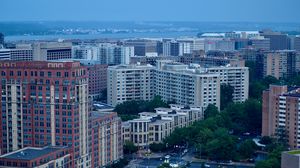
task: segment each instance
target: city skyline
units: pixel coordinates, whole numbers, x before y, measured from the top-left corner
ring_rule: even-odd
[[[244,2],[236,0],[222,1],[218,0],[206,1],[189,0],[189,2],[177,0],[157,1],[159,0],[145,1],[132,0],[124,1],[119,0],[105,1],[90,0],[89,2],[79,0],[71,1],[67,0],[65,1],[51,0],[39,1],[29,0],[25,1],[7,0],[2,0],[2,2],[0,13],[0,22],[7,21],[185,21],[208,22],[299,22],[300,15],[297,11],[297,7],[300,6],[300,1],[294,0],[283,1],[281,0],[264,0],[266,1],[253,0],[250,2]]]

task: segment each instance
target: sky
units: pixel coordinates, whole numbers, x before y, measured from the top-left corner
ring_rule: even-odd
[[[0,0],[0,21],[185,21],[220,22],[295,22],[300,23],[300,0]]]

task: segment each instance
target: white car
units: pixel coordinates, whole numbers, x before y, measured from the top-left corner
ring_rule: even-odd
[[[204,167],[209,168],[210,168],[210,165],[206,164],[204,164]]]

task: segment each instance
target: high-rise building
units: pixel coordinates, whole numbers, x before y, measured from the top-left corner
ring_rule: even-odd
[[[93,111],[91,117],[91,139],[92,144],[90,149],[92,154],[92,167],[94,168],[103,167],[107,165],[111,164],[123,157],[123,152],[122,131],[122,127],[121,120],[116,113],[110,112],[103,112]]]
[[[220,83],[229,85],[233,87],[233,102],[243,102],[247,100],[248,99],[249,83],[249,71],[248,67],[241,67],[240,65],[234,66],[232,66],[228,65],[230,66],[226,66],[212,67],[208,68],[205,70],[209,73],[216,73],[220,75]]]
[[[297,51],[300,51],[300,36],[298,36],[294,38],[294,43],[293,47],[295,47],[293,49]]]
[[[106,44],[99,44],[99,59],[102,64],[116,65],[121,64],[129,64],[130,62],[130,57],[134,56],[134,47],[130,46],[121,46],[113,44],[108,44],[108,43]]]
[[[75,61],[80,61],[81,64],[87,67],[87,71],[89,79],[88,81],[89,91],[89,96],[95,99],[95,98],[99,98],[104,90],[107,88],[107,71],[108,65],[106,64],[100,64],[100,61],[87,60],[81,59],[79,59]]]
[[[99,48],[95,46],[85,45],[82,45],[78,46],[73,46],[72,49],[72,53],[73,51],[72,55],[74,59],[79,59],[94,60],[98,60],[99,62]]]
[[[0,47],[1,45],[4,46],[4,34],[0,33]]]
[[[127,46],[133,46],[134,48],[134,55],[137,56],[153,56],[153,55],[157,56],[157,42],[153,40],[141,39],[134,39],[132,40],[128,40],[123,43]]]
[[[73,58],[77,59],[81,59],[98,61],[102,64],[116,65],[121,64],[129,64],[130,62],[130,58],[134,56],[134,47],[119,45],[108,43],[99,43],[101,44],[73,46]]]
[[[29,61],[33,60],[33,52],[32,45],[30,44],[16,44],[16,47],[12,49],[10,49],[11,55],[11,60],[22,61]]]
[[[205,51],[208,52],[206,51],[216,50],[227,51],[231,51],[235,50],[236,46],[235,48],[235,41],[234,41],[230,39],[214,38],[206,38],[205,41]]]
[[[269,76],[267,75],[273,76],[278,79],[281,78],[286,78],[291,77],[296,74],[296,72],[300,71],[300,54],[294,51],[290,50],[283,50],[281,51],[276,51],[266,52],[264,53],[263,62],[263,76]]]
[[[113,66],[108,67],[107,80],[107,103],[113,106],[126,101],[137,100],[151,100],[154,96],[154,67],[150,65],[119,65]]]
[[[33,44],[33,60],[38,61],[56,60],[65,59],[71,59],[72,57],[72,43],[66,42],[38,42]]]
[[[205,108],[210,104],[213,104],[220,108],[220,78],[218,74],[201,72],[194,69],[188,69],[188,65],[186,65],[179,63],[167,61],[162,61],[156,65],[158,66],[155,71],[155,94],[161,96],[164,101],[169,102],[174,102],[178,104],[187,105],[192,105],[199,106]]]
[[[257,38],[253,39],[250,39],[249,42],[251,44],[249,44],[251,48],[258,50],[266,50],[266,51],[270,50],[271,46],[270,45],[270,39],[266,38]]]
[[[266,38],[270,39],[270,50],[285,50],[290,49],[289,44],[289,39],[287,34],[283,34],[279,32],[267,31],[262,31],[261,34],[264,38]]]
[[[11,54],[9,49],[1,49],[0,47],[0,60],[10,60],[11,58]]]
[[[270,89],[263,91],[262,122],[262,136],[271,136],[283,139],[287,139],[286,140],[289,146],[293,149],[300,148],[300,141],[298,140],[300,137],[300,133],[297,131],[300,129],[299,125],[300,105],[299,107],[300,101],[300,88],[289,88],[285,85],[270,85]]]
[[[88,96],[88,77],[87,68],[80,65],[80,62],[69,62],[21,61],[0,61],[0,68],[1,73],[0,93],[1,91],[0,99],[2,104],[0,108],[1,117],[0,124],[1,154],[11,152],[26,147],[63,146],[69,146],[72,151],[72,167],[78,166],[81,167],[90,167],[91,165],[89,150],[88,124],[90,112]]]
[[[228,84],[234,87],[234,91],[233,98],[234,102],[244,102],[248,97],[248,91],[249,71],[247,67],[241,66],[242,64],[238,63],[221,67],[215,67],[203,68],[196,64],[187,65],[169,60],[157,62],[156,68],[152,66],[130,65],[125,66],[121,65],[108,68],[108,104],[115,106],[119,103],[130,100],[151,100],[155,94],[161,96],[164,101],[169,102],[174,102],[178,104],[200,106],[204,108],[211,104],[215,104],[218,108],[220,105],[220,84]]]

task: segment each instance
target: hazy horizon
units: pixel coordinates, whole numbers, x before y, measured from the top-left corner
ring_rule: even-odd
[[[232,0],[205,0],[201,1],[197,0],[166,0],[162,1],[158,0],[145,1],[137,0],[90,0],[86,1],[78,0],[41,0],[43,1],[29,0],[24,1],[16,0],[1,0],[0,13],[0,22],[41,21],[91,21],[95,22],[99,21],[106,22],[115,21],[120,22],[124,21],[141,22],[186,22],[243,22],[282,23],[299,23],[300,13],[297,11],[300,5],[300,0],[254,0],[250,1]]]

